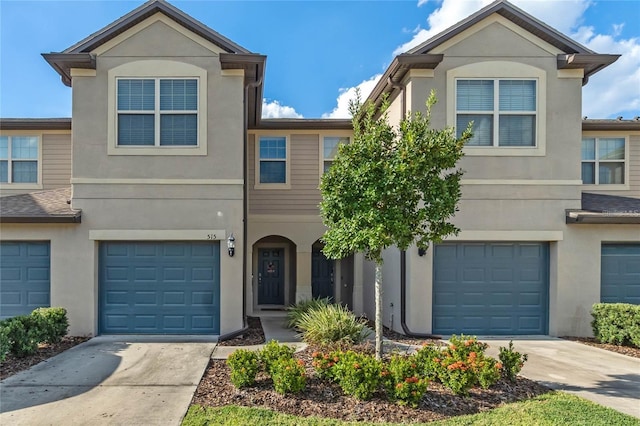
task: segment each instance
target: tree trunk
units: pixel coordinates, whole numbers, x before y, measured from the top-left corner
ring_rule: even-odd
[[[376,263],[375,270],[375,337],[376,335],[375,348],[376,357],[379,361],[382,356],[382,341],[383,337],[382,312],[382,263]]]

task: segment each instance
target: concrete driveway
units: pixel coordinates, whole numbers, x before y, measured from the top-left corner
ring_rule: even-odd
[[[80,424],[145,425],[179,425],[189,405],[195,390],[209,361],[216,342],[197,338],[129,337],[96,337],[28,370],[19,373],[0,382],[0,425],[76,425]]]
[[[640,359],[634,358],[597,348],[574,342],[545,336],[527,338],[513,337],[515,349],[519,352],[528,354],[528,360],[520,375],[544,384],[550,388],[564,391],[574,394],[619,411],[640,418]],[[496,338],[482,337],[481,340],[489,344],[488,354],[498,357],[499,346],[507,347],[510,340],[504,340],[504,337]]]

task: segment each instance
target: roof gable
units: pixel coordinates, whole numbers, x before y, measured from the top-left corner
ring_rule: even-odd
[[[150,0],[119,19],[87,37],[74,45],[66,49],[62,53],[86,53],[91,52],[119,35],[157,13],[161,13],[201,37],[219,47],[226,52],[231,53],[251,53],[251,52],[223,36],[217,32],[179,10],[164,0]]]
[[[583,54],[587,53],[594,54],[594,52],[537,19],[505,0],[498,0],[489,5],[407,52],[420,54],[429,53],[435,48],[455,37],[461,33],[479,23],[488,17],[494,14],[498,14],[539,38],[567,54],[581,53]]]

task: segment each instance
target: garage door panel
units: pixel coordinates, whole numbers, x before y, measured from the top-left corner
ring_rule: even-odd
[[[603,244],[601,248],[601,302],[608,303],[623,303],[640,304],[640,244]]]
[[[38,307],[50,307],[50,242],[14,242],[2,241],[0,245],[0,319],[28,314]]]
[[[545,334],[547,327],[548,273],[548,245],[543,243],[448,243],[436,245],[434,257],[433,308],[433,329],[436,334]],[[441,270],[446,271],[447,278],[451,278],[455,275],[456,279],[442,280]]]
[[[100,316],[101,320],[100,328],[103,333],[195,334],[219,334],[219,244],[206,242],[115,242],[101,244]],[[196,251],[203,256],[191,256]],[[117,246],[117,250],[111,250],[111,245]],[[117,274],[110,273],[115,268]],[[111,281],[110,277],[118,278]],[[121,255],[126,251],[126,256]]]

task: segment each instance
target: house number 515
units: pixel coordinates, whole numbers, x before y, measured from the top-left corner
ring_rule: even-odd
[[[216,234],[207,234],[207,240],[217,240],[217,238]]]

